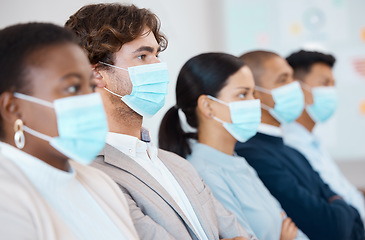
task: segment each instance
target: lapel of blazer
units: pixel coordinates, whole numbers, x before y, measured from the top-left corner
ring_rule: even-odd
[[[177,173],[178,169],[170,163],[174,161],[172,160],[168,161],[164,160],[166,159],[163,152],[159,150],[158,151],[158,156],[161,160],[174,176],[177,181],[184,191],[187,196],[202,227],[208,238],[209,239],[214,239],[214,234],[212,234],[212,229],[210,225],[209,224],[210,221],[207,220],[205,216],[205,212],[200,201],[196,192],[192,191],[194,188],[191,183],[191,181],[187,180],[184,175],[181,174],[181,172]]]
[[[104,162],[108,163],[125,171],[132,175],[143,183],[147,186],[164,200],[169,206],[173,208],[176,213],[183,219],[186,224],[195,235],[196,239],[198,239],[197,235],[192,225],[176,202],[175,202],[171,196],[159,182],[153,177],[142,167],[134,160],[125,154],[108,144],[106,144],[105,148],[98,154],[104,157]]]

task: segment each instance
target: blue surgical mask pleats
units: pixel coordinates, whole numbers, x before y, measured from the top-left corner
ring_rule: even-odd
[[[129,67],[128,70],[130,79],[133,86],[131,94],[123,96],[121,96],[121,100],[126,104],[132,109],[140,115],[144,117],[151,117],[157,113],[165,104],[165,97],[167,93],[169,78],[167,67],[166,63],[156,63],[154,64],[149,64],[132,67]],[[108,89],[108,91],[115,95],[120,96],[109,89]],[[106,65],[114,67],[125,70],[126,69],[121,68],[108,64]]]
[[[244,142],[256,135],[258,127],[261,122],[261,115],[260,100],[250,100],[238,101],[227,103],[224,102],[211,96],[207,96],[213,100],[222,103],[228,106],[230,110],[230,115],[232,123],[222,121],[220,118],[214,117],[215,120],[221,122],[223,126],[237,141]]]
[[[276,88],[270,91],[271,90],[264,89],[260,87],[256,87],[257,90],[271,94],[275,103],[274,108],[269,108],[263,104],[263,108],[269,111],[272,116],[281,123],[289,123],[295,121],[302,113],[305,105],[304,100],[304,96],[299,83],[295,80],[294,82],[287,84],[284,86]]]
[[[108,130],[107,121],[101,97],[97,92],[92,94],[82,95],[56,99],[53,103],[49,103],[48,107],[53,107],[55,111],[57,119],[57,126],[59,135],[55,137],[51,137],[38,132],[27,126],[24,130],[29,133],[44,140],[49,141],[50,145],[69,158],[74,160],[83,164],[90,164],[105,145],[105,141]],[[22,94],[16,93],[14,95],[21,99],[47,106],[44,100]]]

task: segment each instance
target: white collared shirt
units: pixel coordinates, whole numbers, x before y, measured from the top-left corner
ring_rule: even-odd
[[[276,137],[281,137],[283,136],[282,129],[279,127],[278,127],[271,125],[263,123],[260,123],[259,127],[258,128],[258,132],[268,135]]]
[[[192,225],[195,231],[198,235],[199,239],[204,240],[208,240],[208,239],[188,198],[183,190],[175,178],[172,174],[158,157],[158,149],[150,142],[144,142],[133,136],[109,132],[108,133],[105,142],[114,147],[128,156],[135,161],[160,183],[175,201],[181,209]]]
[[[71,168],[69,172],[62,171],[53,167],[38,159],[6,143],[0,142],[0,150],[1,154],[16,164],[24,173],[40,194],[52,208],[61,218],[78,239],[92,240],[105,239],[127,239],[124,235],[91,195],[79,181],[76,176],[76,172]],[[129,233],[131,229],[124,229]]]
[[[337,165],[331,157],[325,150],[315,136],[299,123],[293,121],[293,123],[282,125],[284,140],[285,144],[294,148],[303,154],[307,158],[314,170],[318,172],[325,183],[327,183],[333,191],[337,193],[349,204],[357,209],[362,219],[365,220],[365,206],[364,197],[345,177],[341,172]]]

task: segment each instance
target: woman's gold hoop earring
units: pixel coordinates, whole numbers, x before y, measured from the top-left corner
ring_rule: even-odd
[[[23,131],[23,121],[21,119],[17,119],[14,124],[14,129],[15,133],[14,136],[14,140],[15,144],[18,149],[23,149],[25,144],[25,137]]]

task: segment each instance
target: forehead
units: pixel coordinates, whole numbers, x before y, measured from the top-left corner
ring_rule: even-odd
[[[86,55],[80,47],[74,44],[69,43],[67,44],[59,44],[45,47],[35,52],[28,56],[26,65],[27,71],[27,77],[28,81],[32,81],[33,88],[37,86],[42,86],[43,89],[46,86],[56,85],[58,81],[57,80],[68,74],[72,73],[85,74],[89,74],[91,70],[90,64]]]
[[[75,69],[81,66],[83,67],[87,66],[90,67],[86,54],[80,47],[75,44],[71,43],[62,43],[60,44],[52,45],[44,47],[35,51],[28,56],[26,60],[26,66],[41,68],[45,70],[49,69],[56,70],[62,70],[66,71],[68,70]]]
[[[287,62],[286,60],[281,57],[277,56],[273,56],[275,57],[271,57],[265,61],[264,65],[264,69],[272,74],[273,74],[292,73],[292,70],[290,66]]]
[[[310,73],[321,74],[333,75],[332,74],[332,68],[329,66],[323,63],[316,63],[312,65],[310,69]]]
[[[139,48],[145,46],[151,47],[152,48],[157,51],[159,49],[159,45],[156,39],[154,34],[149,28],[145,28],[142,34],[135,39],[127,43],[123,44],[120,50],[116,54],[117,58],[124,54],[129,54],[134,52]]]
[[[309,82],[324,81],[322,80],[334,83],[335,81],[333,74],[332,68],[329,66],[323,63],[315,63],[317,64],[313,64],[310,69],[310,72],[305,76],[304,81]]]
[[[230,76],[227,80],[227,86],[229,86],[229,85],[234,87],[237,86],[247,85],[249,86],[254,85],[254,82],[251,70],[246,66],[242,66],[237,72]]]

